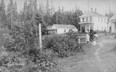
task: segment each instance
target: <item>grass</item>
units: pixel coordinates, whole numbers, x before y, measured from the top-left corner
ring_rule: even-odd
[[[109,40],[109,36],[100,36],[97,41],[100,42],[104,41],[103,42],[103,45],[105,42],[105,47],[104,47],[100,50],[103,50],[99,52],[100,56],[101,62],[99,62],[96,58],[95,54],[94,54],[97,48],[98,50],[99,46],[100,45],[92,46],[92,44],[90,43],[83,45],[83,47],[85,51],[85,53],[83,54],[77,54],[77,55],[62,59],[60,59],[58,60],[60,67],[61,65],[62,72],[104,72],[105,67],[106,68],[108,72],[116,72],[115,65],[116,67],[115,61],[116,45],[115,46],[116,41],[115,41],[116,39],[114,38],[112,39],[111,37]],[[102,51],[107,53],[104,54],[100,53],[103,52]],[[107,50],[109,51],[111,52],[107,52]],[[102,59],[101,57],[102,55],[103,57]],[[105,62],[105,66],[104,64]],[[111,46],[108,46],[109,45]],[[106,48],[107,47],[109,48]],[[105,57],[107,58],[104,58]]]
[[[85,52],[86,53],[78,53],[74,56],[72,56],[65,58],[57,58],[59,59],[55,62],[57,62],[60,69],[61,70],[63,71],[61,72],[101,72],[99,68],[98,68],[96,64],[97,62],[94,58],[94,54],[92,53],[94,53],[96,48],[98,48],[98,46],[95,46],[94,49],[91,42],[87,44],[85,44],[84,43],[83,48]],[[83,42],[85,42],[85,38],[84,38],[80,40]]]
[[[63,72],[102,72],[102,68],[99,67],[99,64],[94,54],[97,48],[99,48],[99,45],[95,45],[94,47],[90,41],[89,43],[82,44],[84,45],[82,46],[84,50],[84,53],[78,53],[74,56],[68,57],[69,58],[58,59],[58,63],[60,68],[62,71]],[[101,36],[102,37],[98,38],[98,42],[101,42],[99,40],[103,39],[105,37]]]

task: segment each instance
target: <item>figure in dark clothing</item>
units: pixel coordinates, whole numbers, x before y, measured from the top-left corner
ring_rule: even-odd
[[[92,28],[90,30],[90,41],[92,42],[94,39],[94,32]]]

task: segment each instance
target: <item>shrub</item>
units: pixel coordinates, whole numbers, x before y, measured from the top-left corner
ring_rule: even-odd
[[[45,38],[43,42],[44,48],[45,49],[50,49],[54,51],[52,52],[59,54],[56,56],[62,57],[66,57],[72,55],[72,53],[77,52],[83,51],[82,50],[81,44],[80,46],[78,43],[78,37],[76,33],[69,33],[67,34],[65,35],[67,36],[55,36],[51,38],[47,37]]]
[[[11,72],[39,72],[37,71],[46,72],[58,72],[60,71],[57,66],[57,65],[53,60],[53,58],[48,54],[50,53],[46,54],[46,52],[40,52],[40,50],[38,49],[33,49],[31,50],[30,50],[28,54],[31,56],[27,58],[28,57],[21,56],[15,53],[10,53],[7,55],[1,56],[0,59],[0,71],[3,72],[8,72],[6,71]]]
[[[57,63],[56,65],[52,58],[53,57],[51,57],[44,52],[38,48],[38,37],[35,32],[36,32],[36,31],[33,26],[30,25],[32,24],[27,24],[23,25],[19,24],[17,26],[17,24],[13,26],[13,29],[9,32],[7,37],[5,38],[4,43],[5,51],[8,52],[8,56],[3,57],[0,61],[1,65],[1,67],[4,67],[2,70],[5,72],[4,70],[4,68],[9,71],[10,72],[40,72],[38,71],[45,72],[55,72],[55,71],[57,68]],[[22,59],[24,59],[23,62],[24,60],[23,64],[25,65],[21,65],[22,60],[19,60]],[[16,58],[20,58],[20,59],[18,59]],[[4,65],[6,66],[3,66]]]

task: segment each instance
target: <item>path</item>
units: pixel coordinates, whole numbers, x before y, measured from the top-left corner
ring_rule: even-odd
[[[93,47],[93,54],[92,52],[85,55],[75,56],[60,60],[59,63],[62,67],[62,72],[116,72],[116,39],[111,39],[108,38],[104,39],[104,40],[97,43],[96,47]]]
[[[95,51],[94,55],[95,54],[97,61],[98,59],[99,68],[101,68],[102,72],[106,72],[106,68],[99,55],[100,50],[104,47],[103,43],[101,42],[96,44],[100,45],[99,46],[99,48]]]
[[[104,47],[101,48],[99,52],[99,57],[103,66],[105,67],[105,71],[103,72],[116,72],[116,39],[113,38],[109,39],[109,38],[105,40],[103,44]]]

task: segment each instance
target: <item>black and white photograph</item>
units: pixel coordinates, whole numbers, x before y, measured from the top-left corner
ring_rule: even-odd
[[[0,0],[0,72],[116,72],[116,0]]]

